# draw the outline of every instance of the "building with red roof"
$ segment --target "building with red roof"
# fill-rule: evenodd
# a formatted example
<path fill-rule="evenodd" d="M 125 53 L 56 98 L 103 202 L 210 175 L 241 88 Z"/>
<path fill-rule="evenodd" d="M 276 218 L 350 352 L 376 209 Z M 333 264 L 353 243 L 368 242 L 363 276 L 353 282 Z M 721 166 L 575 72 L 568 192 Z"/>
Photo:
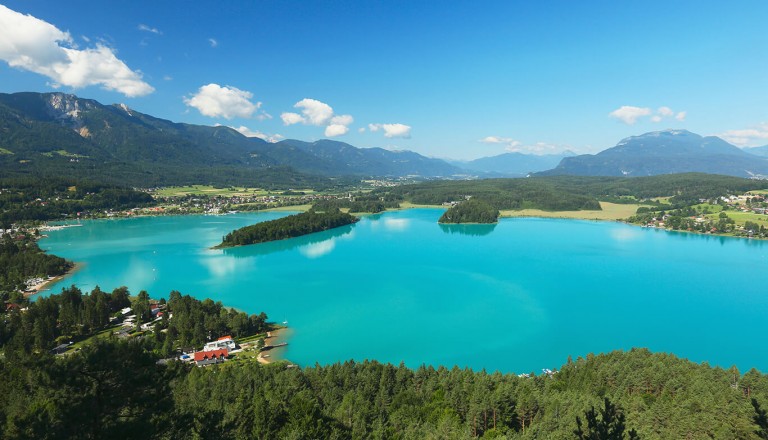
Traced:
<path fill-rule="evenodd" d="M 224 362 L 225 358 L 228 357 L 228 350 L 225 348 L 215 350 L 195 352 L 193 358 L 197 366 L 202 366 Z"/>

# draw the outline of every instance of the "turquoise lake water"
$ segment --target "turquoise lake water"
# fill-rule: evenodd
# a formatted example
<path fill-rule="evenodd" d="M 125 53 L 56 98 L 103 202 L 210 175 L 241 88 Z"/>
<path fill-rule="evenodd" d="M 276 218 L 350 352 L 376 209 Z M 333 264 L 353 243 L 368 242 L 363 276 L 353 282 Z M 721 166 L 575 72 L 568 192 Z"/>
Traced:
<path fill-rule="evenodd" d="M 266 312 L 272 321 L 288 321 L 294 332 L 284 356 L 300 365 L 369 359 L 417 366 L 421 363 L 521 373 L 562 366 L 568 357 L 638 347 L 667 352 L 699 362 L 768 372 L 767 324 L 768 310 L 768 242 L 667 232 L 615 223 L 531 218 L 501 220 L 498 225 L 442 226 L 436 223 L 443 209 L 412 209 L 365 217 L 355 225 L 290 240 L 222 250 L 210 250 L 229 230 L 290 214 L 285 212 L 249 213 L 220 216 L 186 216 L 84 221 L 82 226 L 52 232 L 39 243 L 43 249 L 83 264 L 81 269 L 52 287 L 53 292 L 73 283 L 88 291 L 98 284 L 105 291 L 125 284 L 134 295 L 144 288 L 154 297 L 166 297 L 172 289 L 201 298 L 209 297 L 250 313 Z"/>

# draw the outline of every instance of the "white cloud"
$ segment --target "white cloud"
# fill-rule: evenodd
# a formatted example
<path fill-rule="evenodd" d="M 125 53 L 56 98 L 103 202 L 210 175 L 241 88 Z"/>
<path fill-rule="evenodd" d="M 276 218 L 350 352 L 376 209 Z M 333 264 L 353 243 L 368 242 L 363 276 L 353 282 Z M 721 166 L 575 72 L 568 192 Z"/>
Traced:
<path fill-rule="evenodd" d="M 629 125 L 635 124 L 640 117 L 647 116 L 651 114 L 652 112 L 650 108 L 643 108 L 632 106 L 623 106 L 618 109 L 610 113 L 609 116 L 620 120 Z"/>
<path fill-rule="evenodd" d="M 67 86 L 78 88 L 94 85 L 98 85 L 107 90 L 113 90 L 130 97 L 143 96 L 153 92 L 154 88 L 142 80 L 141 72 L 132 70 L 122 61 L 116 57 L 115 52 L 104 44 L 98 43 L 92 48 L 78 49 L 70 34 L 60 30 L 51 24 L 30 15 L 21 14 L 0 4 L 0 58 L 13 67 L 44 75 L 52 80 L 54 87 Z"/>
<path fill-rule="evenodd" d="M 162 32 L 156 28 L 154 28 L 144 24 L 139 24 L 137 28 L 142 31 L 153 33 L 158 35 L 162 35 Z"/>
<path fill-rule="evenodd" d="M 497 144 L 504 145 L 505 151 L 539 155 L 550 154 L 556 154 L 568 150 L 569 146 L 551 144 L 544 142 L 539 142 L 532 144 L 525 144 L 522 142 L 509 137 L 491 136 L 487 136 L 478 142 L 489 144 Z"/>
<path fill-rule="evenodd" d="M 302 109 L 300 110 L 303 115 L 302 123 L 319 126 L 325 125 L 330 121 L 333 116 L 333 108 L 327 104 L 317 100 L 308 98 L 306 98 L 294 104 L 294 108 Z"/>
<path fill-rule="evenodd" d="M 198 109 L 202 115 L 213 117 L 222 117 L 226 119 L 231 119 L 236 117 L 249 118 L 262 106 L 260 102 L 254 103 L 249 100 L 253 97 L 252 93 L 228 86 L 223 87 L 217 84 L 212 83 L 199 88 L 197 93 L 189 97 L 185 97 L 184 101 L 186 105 Z"/>
<path fill-rule="evenodd" d="M 174 80 L 173 79 L 173 77 L 169 75 L 165 75 L 164 77 L 163 75 L 163 80 L 168 81 Z"/>
<path fill-rule="evenodd" d="M 241 126 L 237 128 L 229 127 L 234 129 L 242 134 L 247 137 L 254 137 L 259 138 L 271 143 L 275 143 L 281 140 L 285 139 L 285 137 L 279 134 L 269 134 L 263 133 L 258 130 L 254 131 L 245 126 Z"/>
<path fill-rule="evenodd" d="M 346 125 L 336 124 L 331 124 L 326 127 L 324 133 L 326 137 L 333 137 L 343 135 L 347 133 L 349 129 Z"/>
<path fill-rule="evenodd" d="M 768 138 L 768 123 L 764 122 L 753 128 L 744 129 L 728 130 L 718 136 L 735 145 L 743 147 L 748 146 L 758 146 L 765 145 Z"/>
<path fill-rule="evenodd" d="M 608 114 L 609 116 L 620 120 L 629 125 L 633 125 L 634 124 L 643 118 L 649 117 L 650 122 L 659 123 L 668 118 L 672 118 L 673 117 L 679 121 L 684 121 L 686 116 L 686 111 L 681 111 L 676 114 L 669 106 L 660 106 L 655 112 L 647 107 L 623 106 Z"/>
<path fill-rule="evenodd" d="M 291 125 L 303 122 L 304 118 L 299 114 L 290 112 L 286 112 L 281 114 L 281 118 L 285 126 L 286 125 Z"/>
<path fill-rule="evenodd" d="M 521 142 L 518 141 L 511 138 L 494 136 L 487 136 L 479 141 L 483 143 L 500 144 L 506 144 L 512 147 L 515 147 L 521 145 Z"/>
<path fill-rule="evenodd" d="M 349 125 L 353 124 L 354 118 L 350 115 L 334 115 L 333 109 L 330 105 L 314 99 L 309 98 L 305 98 L 295 104 L 294 108 L 300 109 L 301 114 L 292 112 L 285 112 L 280 115 L 284 125 L 292 125 L 300 123 L 307 125 L 322 126 L 326 126 L 324 133 L 326 137 L 331 137 L 343 135 L 349 132 Z"/>
<path fill-rule="evenodd" d="M 330 122 L 331 124 L 347 126 L 352 124 L 354 120 L 352 116 L 350 115 L 338 115 L 340 116 L 335 116 L 331 118 Z"/>
<path fill-rule="evenodd" d="M 364 133 L 366 130 L 366 128 L 364 127 L 362 127 L 358 129 L 359 134 L 360 133 Z"/>
<path fill-rule="evenodd" d="M 558 154 L 569 150 L 571 146 L 552 144 L 545 142 L 537 142 L 530 145 L 520 145 L 512 147 L 507 147 L 506 150 L 510 152 L 517 152 L 537 155 Z"/>
<path fill-rule="evenodd" d="M 216 48 L 218 46 L 218 42 L 216 39 L 212 38 L 208 38 L 208 41 L 210 45 L 212 48 Z"/>
<path fill-rule="evenodd" d="M 370 131 L 375 132 L 382 130 L 386 138 L 403 138 L 407 139 L 410 138 L 410 132 L 413 127 L 403 124 L 398 123 L 390 124 L 386 124 L 377 123 L 373 124 L 369 124 L 368 127 Z"/>

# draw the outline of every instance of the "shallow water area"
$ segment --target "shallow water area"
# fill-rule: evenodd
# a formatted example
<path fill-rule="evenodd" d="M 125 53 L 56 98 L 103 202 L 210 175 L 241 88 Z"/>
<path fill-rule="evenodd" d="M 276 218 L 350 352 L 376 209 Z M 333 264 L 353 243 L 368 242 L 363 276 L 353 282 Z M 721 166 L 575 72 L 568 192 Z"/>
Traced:
<path fill-rule="evenodd" d="M 105 291 L 125 284 L 133 294 L 145 289 L 154 297 L 167 296 L 172 289 L 201 298 L 209 297 L 250 313 L 266 312 L 272 321 L 285 322 L 294 330 L 284 356 L 302 365 L 369 359 L 417 366 L 423 363 L 520 373 L 560 367 L 568 357 L 635 347 L 668 352 L 700 362 L 768 371 L 768 353 L 761 348 L 768 314 L 768 296 L 761 282 L 768 266 L 768 242 L 668 232 L 616 223 L 533 218 L 503 219 L 496 225 L 438 226 L 441 209 L 409 209 L 364 217 L 354 225 L 294 239 L 221 250 L 209 249 L 235 228 L 291 214 L 287 212 L 241 213 L 222 216 L 186 216 L 84 221 L 82 227 L 53 231 L 39 243 L 43 249 L 83 264 L 81 269 L 52 287 L 52 292 L 72 283 L 88 291 L 98 284 Z"/>

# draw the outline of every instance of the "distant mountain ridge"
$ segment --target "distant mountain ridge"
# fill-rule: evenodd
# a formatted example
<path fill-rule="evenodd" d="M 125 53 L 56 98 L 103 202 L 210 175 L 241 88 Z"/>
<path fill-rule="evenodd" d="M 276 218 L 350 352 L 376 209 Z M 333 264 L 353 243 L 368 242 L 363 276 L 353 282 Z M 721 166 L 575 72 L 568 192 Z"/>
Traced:
<path fill-rule="evenodd" d="M 715 136 L 704 137 L 686 130 L 663 130 L 625 138 L 615 146 L 593 155 L 589 154 L 565 158 L 554 169 L 539 173 L 543 175 L 625 176 L 648 176 L 662 174 L 697 172 L 745 177 L 768 176 L 768 159 L 751 154 Z"/>
<path fill-rule="evenodd" d="M 441 160 L 429 158 L 410 151 L 395 152 L 377 148 L 362 149 L 342 142 L 323 140 L 310 143 L 294 140 L 286 140 L 273 144 L 258 138 L 248 137 L 231 128 L 223 126 L 205 126 L 172 122 L 135 111 L 122 104 L 102 105 L 96 101 L 62 93 L 24 93 L 0 94 L 0 170 L 15 173 L 57 169 L 64 173 L 87 174 L 95 169 L 106 170 L 134 185 L 156 180 L 161 176 L 183 176 L 185 181 L 201 176 L 215 180 L 222 172 L 246 178 L 253 173 L 284 167 L 287 173 L 301 173 L 325 176 L 403 176 L 446 177 L 465 172 Z"/>
<path fill-rule="evenodd" d="M 764 145 L 766 146 L 752 147 L 744 148 L 743 150 L 748 153 L 751 154 L 763 157 L 768 157 L 768 145 Z"/>
<path fill-rule="evenodd" d="M 451 161 L 450 163 L 472 172 L 479 172 L 498 177 L 524 177 L 532 173 L 538 172 L 551 169 L 557 166 L 563 158 L 576 155 L 568 151 L 560 154 L 542 155 L 527 154 L 518 152 L 511 152 L 489 157 L 484 157 L 469 161 Z"/>

